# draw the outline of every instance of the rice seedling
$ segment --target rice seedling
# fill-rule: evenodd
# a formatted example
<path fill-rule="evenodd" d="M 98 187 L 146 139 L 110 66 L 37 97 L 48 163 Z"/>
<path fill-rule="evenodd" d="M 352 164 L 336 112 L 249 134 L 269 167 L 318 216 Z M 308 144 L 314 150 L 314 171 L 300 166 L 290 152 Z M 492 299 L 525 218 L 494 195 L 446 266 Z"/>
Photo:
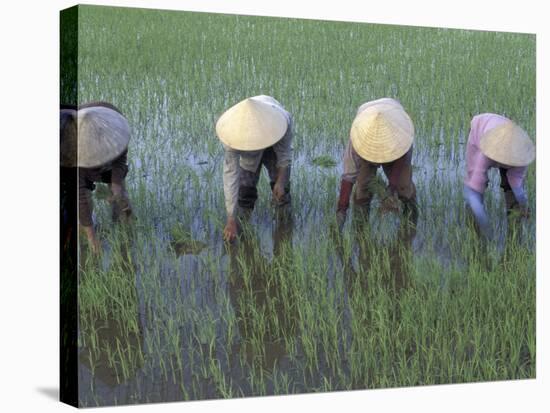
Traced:
<path fill-rule="evenodd" d="M 331 157 L 327 155 L 322 155 L 317 157 L 312 160 L 312 164 L 323 167 L 328 168 L 333 167 L 337 165 L 337 162 Z"/>

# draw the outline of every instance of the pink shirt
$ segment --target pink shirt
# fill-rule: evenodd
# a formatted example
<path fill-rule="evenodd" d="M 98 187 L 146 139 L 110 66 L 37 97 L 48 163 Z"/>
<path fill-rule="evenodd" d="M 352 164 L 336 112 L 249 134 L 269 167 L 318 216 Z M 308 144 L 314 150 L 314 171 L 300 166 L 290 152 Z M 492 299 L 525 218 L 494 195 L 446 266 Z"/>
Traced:
<path fill-rule="evenodd" d="M 481 151 L 479 146 L 480 140 L 484 133 L 508 120 L 508 119 L 500 115 L 489 113 L 474 116 L 471 122 L 471 127 L 466 149 L 466 176 L 464 182 L 465 185 L 478 192 L 483 194 L 487 186 L 488 178 L 488 170 L 493 167 L 502 168 L 507 169 L 507 176 L 510 187 L 517 188 L 522 186 L 527 171 L 527 167 L 512 167 L 498 163 L 485 156 Z"/>

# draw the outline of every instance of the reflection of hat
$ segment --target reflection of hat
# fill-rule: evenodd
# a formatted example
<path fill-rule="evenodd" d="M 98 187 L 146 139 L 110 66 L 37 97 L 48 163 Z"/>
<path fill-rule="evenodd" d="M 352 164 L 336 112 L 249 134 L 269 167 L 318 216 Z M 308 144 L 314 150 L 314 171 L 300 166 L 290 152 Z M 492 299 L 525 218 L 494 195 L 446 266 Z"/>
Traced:
<path fill-rule="evenodd" d="M 77 110 L 62 110 L 60 126 L 61 140 L 61 166 L 75 166 L 88 168 L 97 167 L 107 163 L 118 157 L 127 148 L 130 137 L 130 129 L 127 120 L 118 112 L 106 107 L 95 106 Z"/>
<path fill-rule="evenodd" d="M 228 109 L 218 120 L 216 126 L 216 133 L 221 141 L 232 149 L 246 151 L 253 151 L 263 149 L 272 146 L 284 136 L 288 127 L 287 119 L 280 109 L 266 102 L 252 98 L 247 98 Z"/>
<path fill-rule="evenodd" d="M 356 152 L 364 159 L 370 162 L 377 163 L 384 163 L 393 161 L 404 155 L 412 146 L 414 134 L 414 127 L 411 119 L 401 106 L 396 102 L 392 100 L 380 99 L 380 101 L 369 106 L 363 105 L 366 108 L 360 112 L 353 121 L 350 134 L 352 145 Z"/>
<path fill-rule="evenodd" d="M 491 129 L 482 135 L 480 139 L 480 149 L 484 155 L 493 160 L 504 165 L 515 167 L 528 166 L 535 158 L 535 146 L 526 133 L 526 132 L 512 121 L 508 120 L 507 121 Z"/>

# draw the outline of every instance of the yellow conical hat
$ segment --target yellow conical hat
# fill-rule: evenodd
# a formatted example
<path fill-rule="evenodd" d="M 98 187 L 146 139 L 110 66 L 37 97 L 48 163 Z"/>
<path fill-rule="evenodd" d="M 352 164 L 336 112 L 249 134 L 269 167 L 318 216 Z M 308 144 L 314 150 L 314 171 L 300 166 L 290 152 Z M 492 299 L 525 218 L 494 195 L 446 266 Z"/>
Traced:
<path fill-rule="evenodd" d="M 352 145 L 355 150 L 361 157 L 370 162 L 377 163 L 384 163 L 393 161 L 401 157 L 409 150 L 412 145 L 414 136 L 414 127 L 412 121 L 408 115 L 400 105 L 388 102 L 383 102 L 366 107 L 360 114 L 359 112 L 352 124 L 350 134 Z"/>
<path fill-rule="evenodd" d="M 218 120 L 216 126 L 216 132 L 220 140 L 232 149 L 246 151 L 253 151 L 263 149 L 273 145 L 283 137 L 286 132 L 288 125 L 287 119 L 280 109 L 271 104 L 252 98 L 247 98 L 227 110 Z"/>
<path fill-rule="evenodd" d="M 480 140 L 480 149 L 484 155 L 493 160 L 504 165 L 515 167 L 528 166 L 535 158 L 535 146 L 528 136 L 526 132 L 512 121 L 509 120 L 491 129 L 482 136 Z"/>
<path fill-rule="evenodd" d="M 392 98 L 390 98 L 384 97 L 386 98 L 381 98 L 363 103 L 358 109 L 356 116 L 360 114 L 362 112 L 367 108 L 372 106 L 381 105 L 383 104 L 395 106 L 400 108 L 403 109 L 403 108 L 400 103 L 400 102 Z"/>

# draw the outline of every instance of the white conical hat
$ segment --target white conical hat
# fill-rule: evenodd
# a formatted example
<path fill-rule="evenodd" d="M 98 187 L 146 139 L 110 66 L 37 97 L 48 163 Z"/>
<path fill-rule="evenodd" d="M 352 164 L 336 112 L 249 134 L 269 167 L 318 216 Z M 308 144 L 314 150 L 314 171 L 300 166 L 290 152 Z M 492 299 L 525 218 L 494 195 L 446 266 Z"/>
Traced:
<path fill-rule="evenodd" d="M 221 141 L 232 149 L 246 151 L 253 151 L 267 148 L 273 145 L 283 137 L 288 127 L 287 119 L 280 109 L 273 105 L 257 99 L 251 98 L 247 98 L 227 110 L 218 120 L 216 126 L 216 131 L 217 135 Z"/>
<path fill-rule="evenodd" d="M 63 166 L 75 166 L 87 168 L 97 167 L 106 164 L 119 156 L 128 146 L 130 135 L 129 125 L 124 116 L 112 109 L 105 107 L 96 106 L 77 110 L 74 114 L 64 113 L 69 111 L 61 110 L 61 162 Z M 76 128 L 74 124 L 76 116 Z M 74 157 L 77 151 L 78 156 Z"/>
<path fill-rule="evenodd" d="M 480 139 L 480 149 L 484 155 L 493 160 L 504 165 L 515 167 L 528 166 L 535 158 L 535 147 L 526 132 L 512 121 L 508 120 L 486 132 Z"/>
<path fill-rule="evenodd" d="M 411 119 L 401 106 L 392 102 L 382 102 L 367 107 L 360 113 L 356 117 L 352 124 L 350 134 L 352 145 L 356 152 L 364 159 L 370 162 L 377 163 L 385 163 L 393 161 L 401 157 L 409 150 L 412 145 L 414 136 L 414 127 Z"/>

